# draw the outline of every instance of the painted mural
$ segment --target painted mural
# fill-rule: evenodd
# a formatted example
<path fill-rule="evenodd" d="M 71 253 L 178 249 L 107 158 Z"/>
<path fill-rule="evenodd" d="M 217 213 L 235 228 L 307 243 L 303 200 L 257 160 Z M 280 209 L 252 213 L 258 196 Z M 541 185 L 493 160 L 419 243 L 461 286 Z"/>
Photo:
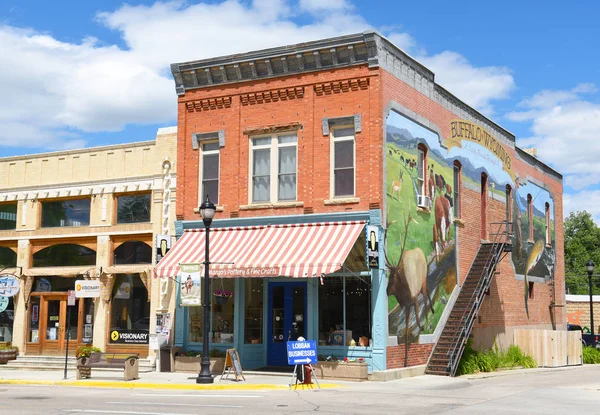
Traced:
<path fill-rule="evenodd" d="M 514 176 L 511 157 L 502 144 L 480 127 L 465 121 L 451 122 L 451 136 L 446 139 L 395 111 L 390 111 L 386 124 L 386 229 L 384 242 L 386 265 L 388 269 L 388 320 L 389 334 L 397 336 L 399 343 L 411 343 L 417 340 L 419 335 L 433 333 L 456 284 L 455 228 L 453 224 L 454 206 L 454 164 L 457 160 L 461 166 L 463 187 L 479 189 L 482 173 L 487 174 L 490 191 L 497 193 L 497 200 L 505 200 L 506 185 L 514 186 Z M 429 209 L 418 207 L 430 203 Z M 422 199 L 426 195 L 430 201 Z"/>

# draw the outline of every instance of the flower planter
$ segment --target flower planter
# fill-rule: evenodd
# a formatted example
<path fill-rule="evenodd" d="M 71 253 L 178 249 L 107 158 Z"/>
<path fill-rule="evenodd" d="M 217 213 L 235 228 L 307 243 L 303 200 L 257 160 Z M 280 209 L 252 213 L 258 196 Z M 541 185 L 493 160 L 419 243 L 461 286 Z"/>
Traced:
<path fill-rule="evenodd" d="M 175 356 L 174 361 L 174 372 L 188 372 L 199 373 L 200 367 L 201 358 L 197 357 Z M 225 358 L 218 358 L 210 357 L 210 370 L 212 374 L 221 374 L 223 371 L 225 362 Z"/>
<path fill-rule="evenodd" d="M 338 379 L 360 381 L 366 381 L 368 378 L 368 365 L 367 363 L 335 361 L 331 362 L 325 361 L 319 361 L 317 365 L 313 365 L 314 371 L 319 378 L 328 379 Z"/>
<path fill-rule="evenodd" d="M 1 350 L 0 351 L 0 364 L 6 364 L 10 360 L 15 360 L 17 357 L 18 349 L 14 348 L 11 349 Z"/>
<path fill-rule="evenodd" d="M 218 296 L 214 296 L 216 304 L 219 305 L 224 305 L 228 302 L 229 298 L 230 297 Z"/>

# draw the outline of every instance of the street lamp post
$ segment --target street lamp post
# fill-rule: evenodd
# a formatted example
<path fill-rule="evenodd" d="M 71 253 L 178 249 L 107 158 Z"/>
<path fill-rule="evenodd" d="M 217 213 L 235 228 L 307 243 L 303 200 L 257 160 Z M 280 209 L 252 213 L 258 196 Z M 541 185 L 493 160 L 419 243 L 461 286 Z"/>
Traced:
<path fill-rule="evenodd" d="M 595 336 L 594 335 L 594 325 L 593 308 L 593 304 L 592 281 L 592 276 L 595 266 L 594 262 L 590 259 L 586 264 L 587 272 L 588 272 L 589 292 L 590 314 L 590 326 L 592 342 L 594 343 Z M 592 344 L 593 348 L 596 344 Z"/>
<path fill-rule="evenodd" d="M 209 257 L 209 236 L 210 226 L 216 211 L 216 208 L 207 195 L 205 200 L 200 207 L 200 212 L 206 229 L 205 236 L 205 249 L 204 274 L 204 297 L 203 301 L 204 313 L 204 324 L 203 347 L 200 372 L 196 379 L 196 383 L 200 384 L 215 383 L 210 371 L 209 343 L 210 323 L 209 314 L 210 306 Z"/>

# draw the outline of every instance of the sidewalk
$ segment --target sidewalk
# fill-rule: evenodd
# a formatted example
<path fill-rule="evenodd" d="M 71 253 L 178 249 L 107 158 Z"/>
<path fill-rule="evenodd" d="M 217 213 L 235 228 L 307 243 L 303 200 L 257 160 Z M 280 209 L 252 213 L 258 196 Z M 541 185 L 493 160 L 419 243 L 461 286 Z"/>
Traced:
<path fill-rule="evenodd" d="M 91 387 L 137 389 L 192 390 L 289 390 L 292 377 L 287 374 L 266 374 L 258 372 L 250 372 L 244 373 L 245 380 L 236 381 L 234 376 L 230 375 L 222 380 L 220 375 L 214 377 L 214 384 L 196 384 L 197 375 L 193 373 L 167 372 L 139 372 L 140 379 L 129 381 L 123 381 L 123 371 L 92 370 L 92 378 L 77 380 L 74 369 L 68 371 L 66 381 L 64 377 L 64 370 L 46 370 L 40 371 L 3 369 L 0 365 L 0 384 L 8 384 Z M 319 380 L 321 388 L 337 388 L 347 386 L 354 382 Z M 293 385 L 292 389 L 300 390 L 305 389 L 319 389 L 314 382 L 313 385 Z"/>

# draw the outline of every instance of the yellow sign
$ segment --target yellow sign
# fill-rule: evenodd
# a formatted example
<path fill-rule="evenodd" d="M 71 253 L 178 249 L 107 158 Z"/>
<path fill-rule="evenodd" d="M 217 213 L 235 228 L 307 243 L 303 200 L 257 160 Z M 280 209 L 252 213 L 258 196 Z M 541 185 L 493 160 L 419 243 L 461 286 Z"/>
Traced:
<path fill-rule="evenodd" d="M 119 333 L 116 331 L 112 331 L 111 333 L 111 337 L 112 341 L 117 341 L 119 338 Z"/>
<path fill-rule="evenodd" d="M 478 125 L 469 121 L 461 120 L 451 121 L 451 133 L 450 138 L 446 140 L 445 144 L 449 150 L 454 147 L 462 148 L 462 140 L 474 142 L 486 148 L 490 151 L 501 161 L 503 170 L 507 172 L 514 182 L 515 175 L 512 169 L 512 159 L 510 154 L 502 143 L 494 137 L 486 130 Z"/>
<path fill-rule="evenodd" d="M 75 286 L 76 291 L 80 291 L 81 289 L 81 284 L 76 284 L 76 288 Z"/>

